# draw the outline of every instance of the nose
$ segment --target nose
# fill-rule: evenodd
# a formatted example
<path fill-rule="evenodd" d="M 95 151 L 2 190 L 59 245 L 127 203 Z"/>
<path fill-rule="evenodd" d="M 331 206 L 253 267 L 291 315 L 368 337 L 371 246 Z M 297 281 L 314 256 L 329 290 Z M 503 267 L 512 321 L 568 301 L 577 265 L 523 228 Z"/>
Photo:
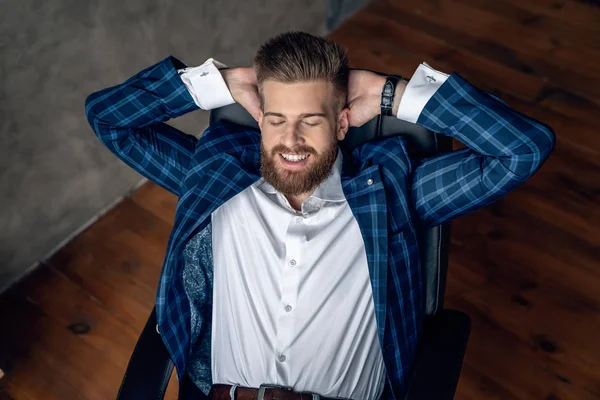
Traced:
<path fill-rule="evenodd" d="M 296 126 L 294 124 L 290 124 L 286 129 L 281 138 L 281 144 L 290 149 L 296 148 L 295 147 L 304 143 L 304 141 L 302 137 L 299 133 Z"/>

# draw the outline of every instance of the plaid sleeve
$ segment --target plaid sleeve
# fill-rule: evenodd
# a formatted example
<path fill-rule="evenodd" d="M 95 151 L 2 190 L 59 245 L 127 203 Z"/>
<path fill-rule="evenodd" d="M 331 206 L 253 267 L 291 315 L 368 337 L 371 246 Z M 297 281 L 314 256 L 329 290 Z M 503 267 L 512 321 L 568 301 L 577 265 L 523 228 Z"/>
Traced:
<path fill-rule="evenodd" d="M 199 108 L 192 98 L 176 70 L 186 66 L 174 57 L 168 57 L 158 63 L 143 70 L 120 85 L 103 89 L 88 96 L 85 103 L 87 119 L 101 142 L 119 158 L 145 177 L 172 192 L 178 195 L 195 149 L 197 139 L 166 124 L 163 122 Z"/>
<path fill-rule="evenodd" d="M 535 173 L 552 152 L 556 138 L 550 128 L 517 112 L 495 97 L 472 86 L 457 74 L 452 74 L 428 102 L 416 122 L 432 131 L 455 138 L 468 147 L 422 160 L 413 173 L 412 194 L 417 213 L 425 225 L 432 226 L 476 210 L 489 204 L 518 187 Z"/>

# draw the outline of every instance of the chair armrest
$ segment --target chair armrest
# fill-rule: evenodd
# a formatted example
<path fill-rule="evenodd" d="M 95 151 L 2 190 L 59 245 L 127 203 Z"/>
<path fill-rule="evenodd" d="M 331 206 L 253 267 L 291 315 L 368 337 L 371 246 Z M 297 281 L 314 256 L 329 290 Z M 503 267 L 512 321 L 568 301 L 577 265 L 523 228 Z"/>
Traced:
<path fill-rule="evenodd" d="M 410 381 L 410 385 L 405 400 L 453 400 L 460 373 L 470 331 L 470 317 L 461 311 L 444 309 L 434 316 L 425 324 L 423 338 Z"/>
<path fill-rule="evenodd" d="M 163 398 L 174 367 L 167 350 L 156 328 L 157 325 L 155 309 L 154 308 L 138 340 L 128 365 L 120 388 L 117 396 L 117 400 L 162 399 Z"/>

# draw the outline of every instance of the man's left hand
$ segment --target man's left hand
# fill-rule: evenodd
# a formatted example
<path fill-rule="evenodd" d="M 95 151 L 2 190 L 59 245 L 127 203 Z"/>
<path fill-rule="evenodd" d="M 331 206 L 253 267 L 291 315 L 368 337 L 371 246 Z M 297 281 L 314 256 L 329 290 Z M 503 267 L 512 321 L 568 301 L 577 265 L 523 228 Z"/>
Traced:
<path fill-rule="evenodd" d="M 254 119 L 258 121 L 259 116 L 260 104 L 256 74 L 254 67 L 237 67 L 239 68 L 223 69 L 220 72 L 234 100 L 241 105 L 251 114 Z"/>
<path fill-rule="evenodd" d="M 381 97 L 386 78 L 373 72 L 364 70 L 351 70 L 349 74 L 348 91 L 349 122 L 350 126 L 358 127 L 362 125 L 380 114 Z M 407 81 L 401 80 L 397 85 L 393 104 L 392 113 L 396 115 L 399 107 L 400 99 L 406 86 Z"/>

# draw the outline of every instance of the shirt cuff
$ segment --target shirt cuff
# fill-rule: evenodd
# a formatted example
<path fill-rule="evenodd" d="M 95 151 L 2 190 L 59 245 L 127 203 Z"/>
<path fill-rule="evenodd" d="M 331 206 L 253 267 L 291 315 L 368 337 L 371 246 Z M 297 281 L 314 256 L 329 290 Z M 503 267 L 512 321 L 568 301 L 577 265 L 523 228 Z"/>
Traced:
<path fill-rule="evenodd" d="M 401 98 L 397 115 L 397 118 L 413 123 L 416 123 L 422 111 L 427 103 L 443 83 L 448 79 L 449 75 L 433 69 L 428 64 L 424 62 L 417 69 L 409 81 Z"/>
<path fill-rule="evenodd" d="M 210 58 L 201 65 L 196 67 L 190 67 L 178 70 L 178 73 L 195 103 L 203 110 L 210 110 L 235 103 L 233 98 L 219 70 L 221 68 L 227 68 L 226 65 L 212 58 Z"/>

